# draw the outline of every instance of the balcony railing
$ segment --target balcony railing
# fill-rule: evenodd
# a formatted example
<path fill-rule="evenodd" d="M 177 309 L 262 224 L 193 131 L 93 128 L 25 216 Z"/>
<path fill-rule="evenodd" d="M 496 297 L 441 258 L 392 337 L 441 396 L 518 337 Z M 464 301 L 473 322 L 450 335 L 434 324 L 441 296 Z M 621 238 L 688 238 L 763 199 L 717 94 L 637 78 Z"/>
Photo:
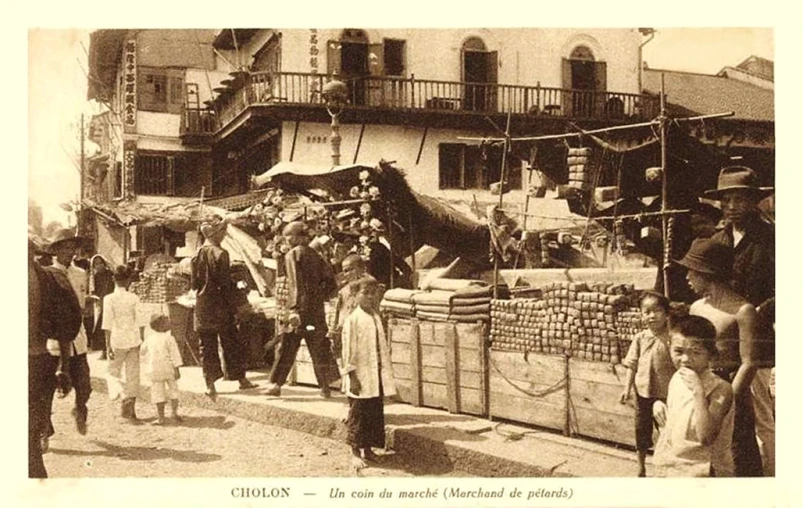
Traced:
<path fill-rule="evenodd" d="M 579 119 L 591 119 L 617 121 L 650 119 L 658 114 L 659 106 L 656 98 L 636 94 L 555 88 L 484 83 L 471 83 L 400 78 L 370 76 L 346 81 L 349 91 L 349 107 L 419 110 L 443 110 L 490 114 L 541 115 Z M 329 78 L 325 75 L 287 72 L 254 72 L 242 87 L 222 94 L 216 101 L 219 125 L 225 126 L 250 105 L 291 104 L 295 105 L 322 104 L 320 91 Z"/>
<path fill-rule="evenodd" d="M 181 134 L 214 134 L 219 128 L 217 116 L 213 110 L 196 108 L 186 108 L 182 117 L 181 128 Z"/>

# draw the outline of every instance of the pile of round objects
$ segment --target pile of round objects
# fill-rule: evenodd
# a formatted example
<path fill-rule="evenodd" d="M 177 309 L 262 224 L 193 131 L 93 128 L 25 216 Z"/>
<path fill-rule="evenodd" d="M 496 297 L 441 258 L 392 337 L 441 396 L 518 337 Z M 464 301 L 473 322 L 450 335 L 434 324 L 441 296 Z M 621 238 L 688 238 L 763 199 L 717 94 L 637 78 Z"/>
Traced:
<path fill-rule="evenodd" d="M 147 271 L 141 273 L 138 281 L 132 283 L 129 288 L 130 291 L 138 296 L 143 303 L 163 303 L 175 301 L 178 297 L 187 292 L 189 288 L 189 279 L 185 276 L 178 274 L 173 274 L 172 269 L 177 265 L 170 263 L 160 263 L 156 264 Z"/>
<path fill-rule="evenodd" d="M 619 363 L 628 345 L 622 342 L 629 341 L 640 329 L 640 317 L 637 324 L 632 304 L 637 295 L 632 285 L 595 284 L 590 286 L 584 283 L 553 283 L 541 289 L 542 297 L 538 299 L 491 300 L 491 348 L 495 350 L 531 352 L 556 355 L 565 355 L 593 361 Z"/>

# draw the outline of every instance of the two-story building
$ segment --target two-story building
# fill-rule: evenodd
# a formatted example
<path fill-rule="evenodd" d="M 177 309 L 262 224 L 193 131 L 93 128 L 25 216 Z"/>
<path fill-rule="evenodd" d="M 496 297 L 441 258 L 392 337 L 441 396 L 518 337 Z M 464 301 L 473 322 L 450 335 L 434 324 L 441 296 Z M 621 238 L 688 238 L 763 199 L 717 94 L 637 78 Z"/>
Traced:
<path fill-rule="evenodd" d="M 213 41 L 219 67 L 235 73 L 241 69 L 241 77 L 227 82 L 213 102 L 219 124 L 214 138 L 215 170 L 238 176 L 231 190 L 244 190 L 246 177 L 263 173 L 278 162 L 317 167 L 332 166 L 330 119 L 320 90 L 334 76 L 348 86 L 348 102 L 340 114 L 341 164 L 374 164 L 381 159 L 396 161 L 415 191 L 448 199 L 465 196 L 467 190 L 481 198 L 489 196 L 489 186 L 501 178 L 502 146 L 466 141 L 460 138 L 499 137 L 510 115 L 511 136 L 566 132 L 569 122 L 588 128 L 642 120 L 657 115 L 657 100 L 639 95 L 640 35 L 638 29 L 354 29 L 225 29 Z M 530 160 L 529 146 L 514 147 L 514 156 L 507 159 L 513 201 L 523 198 L 522 167 Z"/>

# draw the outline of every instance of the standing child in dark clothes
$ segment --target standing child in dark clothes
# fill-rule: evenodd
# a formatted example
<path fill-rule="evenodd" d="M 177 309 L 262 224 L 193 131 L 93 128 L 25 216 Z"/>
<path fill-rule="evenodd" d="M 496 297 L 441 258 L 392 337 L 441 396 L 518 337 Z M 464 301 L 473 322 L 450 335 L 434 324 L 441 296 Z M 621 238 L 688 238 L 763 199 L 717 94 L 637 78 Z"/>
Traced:
<path fill-rule="evenodd" d="M 645 462 L 647 451 L 652 447 L 653 421 L 653 406 L 656 401 L 666 401 L 669 383 L 675 371 L 669 352 L 669 333 L 668 324 L 669 302 L 663 295 L 649 291 L 641 297 L 640 306 L 643 322 L 648 328 L 638 334 L 631 343 L 623 363 L 628 367 L 624 389 L 619 400 L 623 405 L 635 387 L 636 395 L 635 430 L 639 468 L 638 477 L 646 476 Z"/>
<path fill-rule="evenodd" d="M 343 386 L 349 401 L 349 412 L 347 420 L 347 442 L 351 446 L 353 455 L 352 464 L 357 470 L 366 467 L 365 461 L 377 458 L 371 447 L 385 447 L 385 438 L 383 397 L 396 394 L 392 376 L 389 349 L 381 319 L 378 312 L 380 284 L 374 278 L 363 278 L 352 283 L 350 287 L 356 298 L 358 306 L 344 321 L 342 334 Z"/>

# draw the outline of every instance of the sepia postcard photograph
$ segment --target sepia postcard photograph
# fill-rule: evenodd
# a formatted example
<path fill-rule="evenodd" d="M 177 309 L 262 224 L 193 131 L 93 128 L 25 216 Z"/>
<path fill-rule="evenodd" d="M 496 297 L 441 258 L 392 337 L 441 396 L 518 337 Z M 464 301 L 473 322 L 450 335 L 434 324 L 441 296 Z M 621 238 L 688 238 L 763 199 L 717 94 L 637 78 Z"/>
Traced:
<path fill-rule="evenodd" d="M 544 507 L 792 506 L 793 435 L 783 431 L 776 445 L 776 385 L 796 386 L 790 361 L 776 384 L 776 189 L 775 64 L 781 44 L 772 16 L 718 23 L 709 11 L 697 27 L 677 11 L 664 20 L 646 4 L 610 2 L 615 9 L 640 11 L 620 18 L 599 4 L 575 19 L 570 6 L 537 4 L 378 5 L 368 13 L 336 3 L 172 6 L 163 20 L 151 3 L 100 4 L 110 12 L 58 18 L 28 14 L 26 54 L 28 301 L 12 314 L 28 316 L 28 395 L 14 387 L 17 414 L 27 402 L 28 445 L 22 443 L 23 418 L 6 432 L 18 459 L 7 464 L 14 506 L 91 503 L 125 506 Z M 777 354 L 794 355 L 787 338 Z M 793 402 L 782 417 L 793 423 Z"/>

